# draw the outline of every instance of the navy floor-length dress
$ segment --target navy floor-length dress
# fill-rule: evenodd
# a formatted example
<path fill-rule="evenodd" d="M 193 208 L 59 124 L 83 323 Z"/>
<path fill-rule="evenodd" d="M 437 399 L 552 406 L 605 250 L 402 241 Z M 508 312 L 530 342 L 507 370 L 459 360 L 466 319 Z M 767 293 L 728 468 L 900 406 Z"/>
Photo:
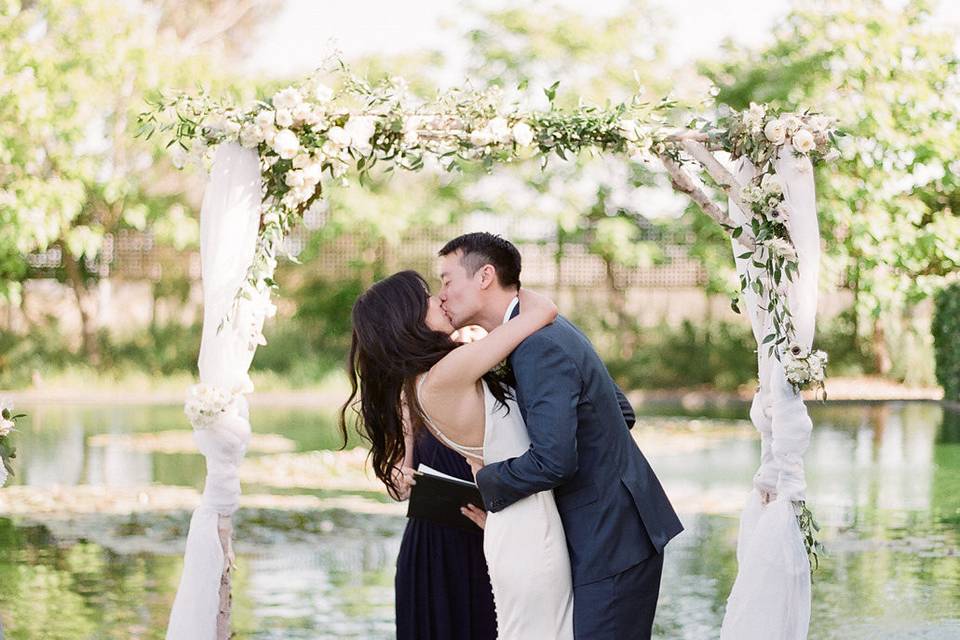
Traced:
<path fill-rule="evenodd" d="M 483 535 L 479 530 L 475 533 L 411 517 L 408 522 L 398 555 L 395 588 L 397 640 L 494 640 L 496 636 L 496 618 L 492 592 L 483 551 Z M 413 461 L 414 469 L 421 463 L 452 476 L 473 481 L 471 470 L 463 457 L 443 446 L 427 430 L 421 430 L 416 439 Z"/>

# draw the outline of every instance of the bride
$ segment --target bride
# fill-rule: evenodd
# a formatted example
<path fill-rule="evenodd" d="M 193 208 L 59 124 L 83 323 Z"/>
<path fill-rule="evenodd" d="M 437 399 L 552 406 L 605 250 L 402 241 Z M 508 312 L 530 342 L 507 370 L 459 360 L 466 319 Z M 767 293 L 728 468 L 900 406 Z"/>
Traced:
<path fill-rule="evenodd" d="M 549 299 L 526 290 L 519 291 L 521 313 L 476 342 L 460 345 L 449 336 L 455 331 L 436 297 L 430 295 L 426 281 L 414 271 L 403 271 L 374 284 L 356 300 L 352 314 L 353 330 L 350 357 L 351 396 L 341 410 L 341 428 L 346 427 L 346 413 L 352 406 L 358 415 L 358 428 L 371 444 L 371 459 L 376 476 L 395 494 L 401 493 L 396 472 L 405 458 L 404 408 L 408 408 L 413 429 L 429 429 L 441 442 L 469 459 L 489 464 L 524 454 L 530 443 L 520 411 L 507 386 L 491 371 L 525 339 L 557 318 L 557 308 Z M 486 518 L 484 546 L 497 611 L 499 639 L 506 640 L 537 638 L 573 639 L 573 596 L 569 558 L 562 525 L 551 490 L 531 495 Z"/>

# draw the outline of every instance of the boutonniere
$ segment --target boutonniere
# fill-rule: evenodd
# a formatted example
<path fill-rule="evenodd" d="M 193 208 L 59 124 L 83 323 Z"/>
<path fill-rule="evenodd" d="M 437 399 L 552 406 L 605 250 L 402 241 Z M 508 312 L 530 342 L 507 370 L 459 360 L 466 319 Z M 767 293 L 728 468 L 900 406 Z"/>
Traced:
<path fill-rule="evenodd" d="M 491 370 L 495 375 L 500 378 L 506 378 L 509 372 L 509 364 L 507 359 L 505 359 L 498 364 Z"/>

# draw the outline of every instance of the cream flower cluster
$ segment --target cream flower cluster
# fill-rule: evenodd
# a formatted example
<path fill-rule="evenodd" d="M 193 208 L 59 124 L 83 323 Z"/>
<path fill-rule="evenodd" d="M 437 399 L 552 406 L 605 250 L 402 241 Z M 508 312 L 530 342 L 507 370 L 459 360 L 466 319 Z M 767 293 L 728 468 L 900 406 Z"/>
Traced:
<path fill-rule="evenodd" d="M 797 390 L 813 385 L 823 385 L 826 375 L 826 367 L 828 360 L 827 354 L 821 350 L 810 351 L 798 344 L 791 344 L 784 354 L 783 363 L 787 379 Z"/>
<path fill-rule="evenodd" d="M 271 301 L 271 290 L 261 284 L 260 288 L 251 291 L 249 299 L 240 302 L 245 306 L 245 329 L 248 339 L 248 349 L 252 351 L 259 346 L 268 344 L 262 332 L 265 320 L 276 315 L 277 308 Z M 272 264 L 265 265 L 264 270 L 272 274 L 276 267 L 275 259 Z"/>
<path fill-rule="evenodd" d="M 252 149 L 265 142 L 281 158 L 292 159 L 300 149 L 299 138 L 291 128 L 306 125 L 320 129 L 328 127 L 328 106 L 333 97 L 333 91 L 322 83 L 310 82 L 299 88 L 289 87 L 277 92 L 272 98 L 271 107 L 262 109 L 251 119 L 241 122 L 242 114 L 223 114 L 206 127 L 212 133 L 222 133 L 229 138 L 237 137 L 241 145 Z"/>
<path fill-rule="evenodd" d="M 797 253 L 793 244 L 788 240 L 784 238 L 772 238 L 765 241 L 761 245 L 768 251 L 769 255 L 778 257 L 788 261 L 797 261 Z"/>
<path fill-rule="evenodd" d="M 201 429 L 210 427 L 219 417 L 225 413 L 229 405 L 233 402 L 235 394 L 226 392 L 218 387 L 208 384 L 200 383 L 191 386 L 188 392 L 188 397 L 184 406 L 184 411 L 194 429 Z"/>
<path fill-rule="evenodd" d="M 514 142 L 521 147 L 529 146 L 533 143 L 535 136 L 533 128 L 524 121 L 515 122 L 512 126 L 506 117 L 499 116 L 492 119 L 470 132 L 469 137 L 470 143 L 476 147 L 486 147 L 494 145 L 506 145 Z"/>
<path fill-rule="evenodd" d="M 762 219 L 773 222 L 783 222 L 787 211 L 784 201 L 782 187 L 778 178 L 775 173 L 765 173 L 760 177 L 759 182 L 755 181 L 741 189 L 740 195 L 745 204 L 748 204 L 755 215 L 759 215 Z"/>
<path fill-rule="evenodd" d="M 833 124 L 831 119 L 826 116 L 788 113 L 769 118 L 765 106 L 751 103 L 749 109 L 742 113 L 743 125 L 755 139 L 763 138 L 772 145 L 780 146 L 789 142 L 796 152 L 806 155 L 813 151 L 826 148 L 829 142 L 828 136 Z"/>
<path fill-rule="evenodd" d="M 13 415 L 13 404 L 8 399 L 0 398 L 0 487 L 4 486 L 9 478 L 10 473 L 7 468 L 10 463 L 7 455 L 13 456 L 14 451 L 13 447 L 9 445 L 8 438 L 15 429 L 16 423 L 16 419 L 23 415 Z"/>
<path fill-rule="evenodd" d="M 13 405 L 8 399 L 0 399 L 0 437 L 7 437 L 15 427 L 15 423 L 13 419 Z"/>

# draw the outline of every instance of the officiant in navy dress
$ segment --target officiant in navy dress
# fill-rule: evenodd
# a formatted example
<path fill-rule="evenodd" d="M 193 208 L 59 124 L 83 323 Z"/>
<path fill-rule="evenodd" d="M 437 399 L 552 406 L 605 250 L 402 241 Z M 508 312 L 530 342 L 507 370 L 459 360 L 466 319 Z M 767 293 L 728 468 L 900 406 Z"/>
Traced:
<path fill-rule="evenodd" d="M 396 636 L 398 640 L 494 640 L 497 636 L 496 617 L 491 586 L 483 550 L 483 533 L 479 528 L 474 532 L 411 517 L 404 533 L 398 557 L 395 582 Z M 420 429 L 413 438 L 414 446 L 411 466 L 415 468 L 422 463 L 438 471 L 464 480 L 473 481 L 471 470 L 463 457 L 440 444 L 427 429 Z"/>

